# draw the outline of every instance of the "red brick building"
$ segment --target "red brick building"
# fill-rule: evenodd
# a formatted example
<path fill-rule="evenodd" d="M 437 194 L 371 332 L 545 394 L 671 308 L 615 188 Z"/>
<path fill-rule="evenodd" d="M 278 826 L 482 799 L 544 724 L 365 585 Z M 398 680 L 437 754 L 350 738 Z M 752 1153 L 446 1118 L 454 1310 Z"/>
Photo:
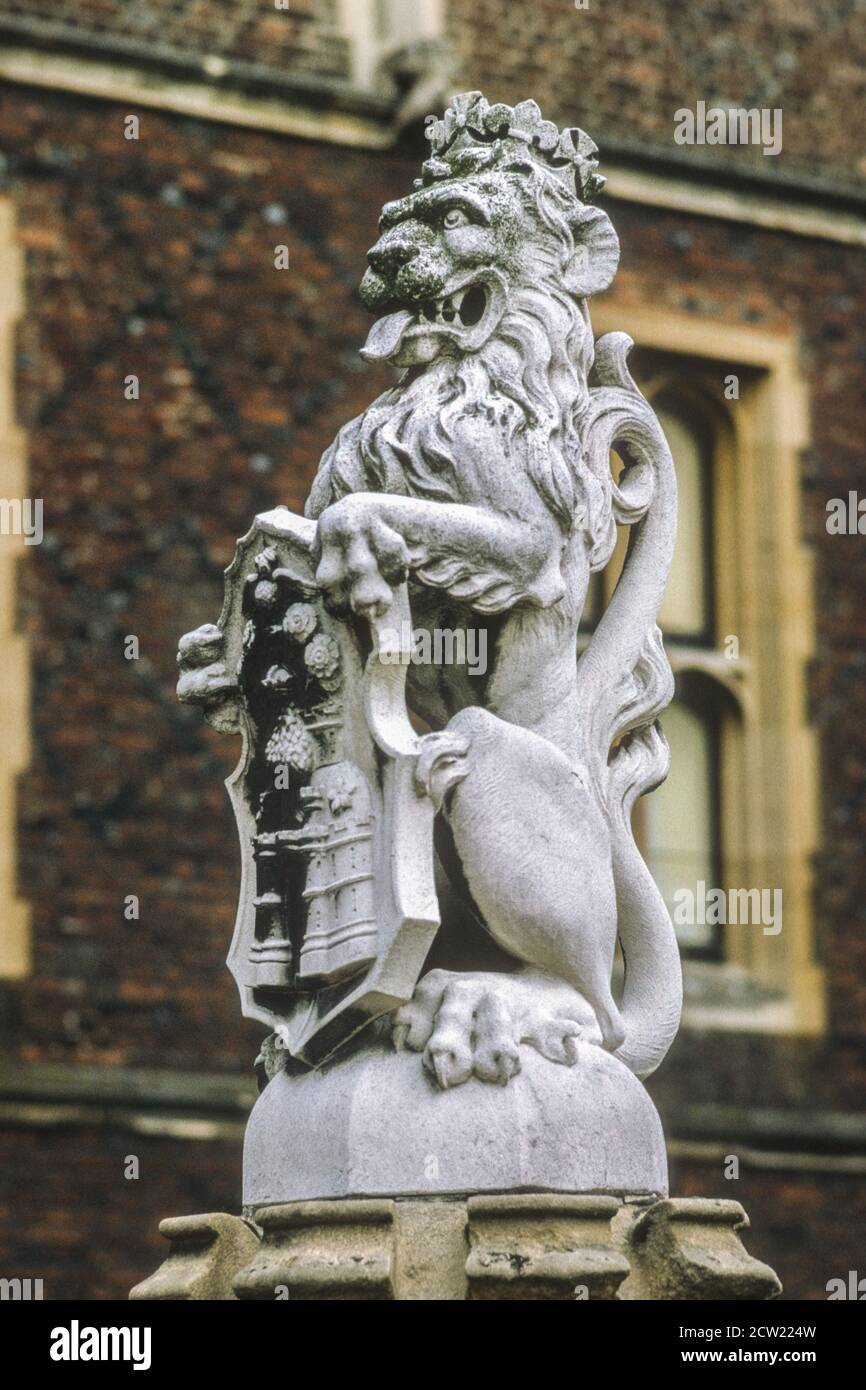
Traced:
<path fill-rule="evenodd" d="M 598 143 L 623 256 L 615 288 L 591 307 L 596 332 L 623 327 L 636 339 L 635 369 L 667 421 L 684 488 L 684 542 L 664 625 L 679 687 L 670 727 L 675 773 L 640 833 L 666 891 L 688 883 L 783 892 L 784 922 L 718 926 L 701 918 L 683 927 L 688 1005 L 682 1034 L 650 1086 L 666 1122 L 675 1192 L 737 1198 L 753 1219 L 749 1248 L 780 1271 L 788 1298 L 825 1298 L 827 1280 L 860 1268 L 866 1199 L 866 858 L 866 570 L 855 495 L 866 492 L 866 168 L 858 119 L 866 109 L 866 32 L 857 0 L 770 0 L 576 7 L 571 0 L 391 0 L 155 0 L 130 6 L 87 0 L 14 0 L 0 5 L 0 494 L 44 502 L 42 544 L 0 534 L 0 887 L 3 915 L 0 961 L 0 1275 L 43 1278 L 46 1297 L 120 1298 L 159 1261 L 161 1216 L 240 1207 L 240 1148 L 260 1030 L 243 1021 L 225 964 L 237 896 L 236 833 L 222 786 L 238 750 L 174 699 L 176 638 L 219 612 L 223 569 L 253 514 L 282 502 L 300 510 L 321 451 L 386 381 L 357 357 L 369 324 L 356 293 L 382 202 L 407 190 L 421 157 L 423 116 L 453 90 L 481 88 L 492 101 L 536 97 L 549 119 L 586 128 Z M 782 145 L 676 143 L 677 111 L 716 108 L 781 112 Z M 855 524 L 840 535 L 827 525 L 831 500 L 844 499 Z"/>

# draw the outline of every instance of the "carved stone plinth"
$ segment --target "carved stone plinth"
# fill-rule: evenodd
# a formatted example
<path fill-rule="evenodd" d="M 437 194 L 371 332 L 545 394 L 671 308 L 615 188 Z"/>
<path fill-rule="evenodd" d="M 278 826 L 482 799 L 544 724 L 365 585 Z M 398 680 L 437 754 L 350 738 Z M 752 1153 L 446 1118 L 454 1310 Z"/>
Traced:
<path fill-rule="evenodd" d="M 579 1059 L 573 1067 L 555 1065 L 528 1048 L 520 1072 L 504 1087 L 492 1086 L 475 1077 L 443 1092 L 413 1053 L 384 1049 L 374 1040 L 343 1055 L 339 1063 L 314 1071 L 278 1072 L 260 1095 L 249 1120 L 244 1147 L 244 1204 L 247 1211 L 279 1203 L 362 1196 L 407 1197 L 545 1189 L 559 1192 L 667 1195 L 667 1161 L 661 1123 L 648 1092 L 622 1062 L 591 1043 L 579 1043 Z"/>
<path fill-rule="evenodd" d="M 258 1234 L 248 1222 L 239 1217 L 221 1213 L 164 1219 L 158 1229 L 171 1245 L 169 1256 L 154 1274 L 131 1290 L 130 1299 L 156 1301 L 214 1300 L 218 1301 L 235 1299 L 231 1284 L 237 1272 L 254 1254 L 258 1246 Z"/>
<path fill-rule="evenodd" d="M 263 1208 L 255 1213 L 261 1241 L 236 1217 L 210 1216 L 163 1222 L 160 1228 L 174 1246 L 163 1267 L 132 1291 L 133 1298 L 347 1301 L 767 1300 L 780 1293 L 780 1282 L 770 1267 L 750 1257 L 739 1237 L 749 1220 L 738 1202 L 697 1199 L 663 1200 L 543 1193 L 509 1193 L 447 1199 L 355 1199 L 301 1202 Z"/>
<path fill-rule="evenodd" d="M 615 1246 L 611 1222 L 620 1205 L 613 1197 L 552 1196 L 545 1193 L 471 1198 L 466 1205 L 469 1252 L 465 1268 L 468 1299 L 477 1300 L 521 1299 L 562 1301 L 574 1299 L 578 1288 L 585 1297 L 612 1300 L 629 1272 L 628 1260 Z"/>
<path fill-rule="evenodd" d="M 780 1281 L 770 1267 L 748 1257 L 739 1234 L 750 1225 L 742 1206 L 735 1201 L 688 1198 L 658 1202 L 644 1210 L 631 1228 L 629 1238 L 634 1270 L 632 1297 L 661 1300 L 749 1300 L 771 1298 L 781 1291 Z"/>

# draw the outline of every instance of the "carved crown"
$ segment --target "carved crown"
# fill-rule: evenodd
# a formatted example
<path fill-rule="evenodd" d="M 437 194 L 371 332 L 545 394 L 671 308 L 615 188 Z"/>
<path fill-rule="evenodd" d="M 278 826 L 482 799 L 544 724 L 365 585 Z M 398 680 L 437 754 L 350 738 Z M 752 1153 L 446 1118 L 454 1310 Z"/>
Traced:
<path fill-rule="evenodd" d="M 590 202 L 604 186 L 606 180 L 597 173 L 597 146 L 587 134 L 578 128 L 559 129 L 555 123 L 544 119 L 537 103 L 530 99 L 513 107 L 500 103 L 491 106 L 479 91 L 455 95 L 443 118 L 428 117 L 426 132 L 432 148 L 432 158 L 425 162 L 417 187 L 467 171 L 473 167 L 513 153 L 532 160 L 552 172 L 585 202 Z"/>

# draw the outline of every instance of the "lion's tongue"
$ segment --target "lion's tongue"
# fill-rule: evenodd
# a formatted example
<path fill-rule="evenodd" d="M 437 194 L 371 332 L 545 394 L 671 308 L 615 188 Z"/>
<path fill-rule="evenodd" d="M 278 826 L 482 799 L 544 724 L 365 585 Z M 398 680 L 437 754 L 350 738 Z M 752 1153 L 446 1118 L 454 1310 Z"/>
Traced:
<path fill-rule="evenodd" d="M 384 360 L 390 357 L 396 350 L 404 333 L 413 320 L 413 315 L 406 309 L 382 317 L 374 323 L 364 346 L 361 350 L 361 355 L 365 360 L 373 362 Z"/>

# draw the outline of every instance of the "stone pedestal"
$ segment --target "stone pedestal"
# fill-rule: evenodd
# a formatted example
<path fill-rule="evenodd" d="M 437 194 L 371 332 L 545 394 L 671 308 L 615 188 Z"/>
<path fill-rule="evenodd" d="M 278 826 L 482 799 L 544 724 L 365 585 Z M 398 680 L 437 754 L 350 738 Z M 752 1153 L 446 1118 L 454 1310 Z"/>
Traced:
<path fill-rule="evenodd" d="M 574 1067 L 553 1064 L 529 1047 L 523 1050 L 521 1071 L 503 1088 L 472 1078 L 464 1085 L 443 1091 L 437 1087 L 415 1053 L 399 1052 L 374 1040 L 317 1071 L 280 1072 L 267 1084 L 251 1114 L 244 1145 L 244 1208 L 249 1212 L 274 1204 L 332 1198 L 438 1196 L 541 1190 L 555 1192 L 667 1195 L 667 1161 L 661 1124 L 653 1103 L 640 1081 L 617 1059 L 591 1043 L 580 1044 L 580 1055 Z"/>
<path fill-rule="evenodd" d="M 367 1199 L 298 1202 L 259 1209 L 254 1217 L 260 1240 L 241 1218 L 219 1215 L 163 1222 L 160 1229 L 174 1247 L 161 1269 L 130 1293 L 134 1299 L 238 1299 L 246 1301 L 381 1301 L 766 1300 L 781 1292 L 773 1269 L 749 1256 L 739 1237 L 749 1221 L 738 1202 L 697 1199 L 680 1200 L 541 1193 L 510 1193 L 451 1198 Z"/>
<path fill-rule="evenodd" d="M 750 1257 L 739 1239 L 748 1219 L 737 1202 L 668 1198 L 665 1148 L 658 1114 L 644 1087 L 620 1061 L 592 1044 L 584 1044 L 574 1067 L 554 1065 L 531 1049 L 524 1049 L 522 1070 L 503 1088 L 474 1079 L 444 1092 L 434 1084 L 415 1053 L 396 1053 L 374 1037 L 314 1072 L 277 1070 L 254 1106 L 244 1144 L 244 1218 L 218 1214 L 162 1222 L 172 1250 L 161 1269 L 131 1292 L 135 1299 L 454 1301 L 523 1300 L 753 1300 L 773 1297 L 781 1288 L 773 1270 Z"/>

